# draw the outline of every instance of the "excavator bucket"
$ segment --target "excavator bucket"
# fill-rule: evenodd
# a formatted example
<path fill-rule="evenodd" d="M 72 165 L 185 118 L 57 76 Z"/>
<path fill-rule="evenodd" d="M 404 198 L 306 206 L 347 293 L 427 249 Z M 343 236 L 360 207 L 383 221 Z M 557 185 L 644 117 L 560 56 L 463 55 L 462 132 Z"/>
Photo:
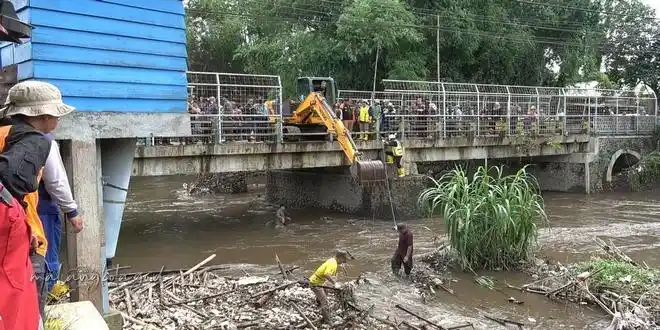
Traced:
<path fill-rule="evenodd" d="M 351 167 L 351 173 L 354 178 L 362 184 L 373 184 L 386 181 L 386 168 L 382 161 L 378 160 L 359 160 L 355 161 Z"/>

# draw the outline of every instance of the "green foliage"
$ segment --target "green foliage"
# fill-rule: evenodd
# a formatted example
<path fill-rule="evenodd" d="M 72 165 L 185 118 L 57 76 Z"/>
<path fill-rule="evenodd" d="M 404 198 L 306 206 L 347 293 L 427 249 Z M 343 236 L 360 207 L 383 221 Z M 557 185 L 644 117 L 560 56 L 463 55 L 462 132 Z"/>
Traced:
<path fill-rule="evenodd" d="M 607 35 L 603 47 L 603 54 L 605 58 L 605 66 L 608 74 L 614 82 L 634 86 L 641 82 L 646 83 L 655 91 L 656 95 L 660 94 L 660 61 L 659 57 L 660 51 L 660 27 L 657 20 L 655 10 L 638 0 L 616 0 L 611 2 L 610 10 L 620 14 L 605 16 L 600 28 Z"/>
<path fill-rule="evenodd" d="M 195 70 L 276 74 L 282 75 L 288 94 L 292 94 L 296 76 L 309 75 L 334 76 L 340 88 L 367 90 L 371 88 L 376 51 L 379 50 L 377 81 L 386 78 L 421 80 L 435 80 L 439 74 L 442 80 L 521 85 L 566 85 L 587 80 L 597 80 L 605 85 L 611 79 L 612 84 L 632 83 L 642 80 L 657 88 L 659 61 L 651 61 L 659 52 L 658 25 L 641 18 L 649 10 L 636 0 L 567 0 L 558 5 L 517 1 L 383 0 L 343 0 L 323 1 L 299 0 L 188 0 L 186 18 L 190 69 Z M 609 80 L 599 74 L 602 55 L 606 55 Z M 602 14 L 603 10 L 626 12 L 626 18 Z M 435 69 L 438 56 L 440 64 L 440 73 Z M 558 73 L 553 72 L 552 66 L 560 67 Z"/>
<path fill-rule="evenodd" d="M 660 270 L 654 269 L 649 269 L 635 266 L 629 263 L 614 260 L 597 258 L 587 262 L 579 264 L 577 268 L 578 272 L 602 270 L 591 277 L 591 285 L 595 291 L 601 291 L 616 288 L 619 293 L 629 295 L 638 296 L 647 292 L 660 285 Z"/>
<path fill-rule="evenodd" d="M 443 216 L 452 249 L 456 251 L 463 269 L 493 269 L 510 268 L 528 259 L 535 246 L 538 233 L 537 222 L 547 220 L 543 202 L 536 179 L 526 172 L 526 166 L 513 175 L 504 175 L 502 167 L 488 167 L 480 166 L 471 180 L 463 169 L 459 167 L 445 174 L 437 181 L 432 178 L 434 185 L 421 193 L 418 199 L 419 206 L 429 215 L 439 210 Z"/>
<path fill-rule="evenodd" d="M 554 140 L 552 141 L 548 141 L 547 144 L 549 146 L 555 151 L 558 151 L 562 149 L 562 141 L 558 140 Z"/>
<path fill-rule="evenodd" d="M 629 181 L 630 185 L 633 190 L 642 190 L 651 185 L 660 182 L 660 151 L 657 150 L 643 156 L 638 163 L 629 173 Z"/>
<path fill-rule="evenodd" d="M 339 47 L 343 49 L 349 59 L 356 62 L 360 56 L 375 54 L 375 49 L 394 49 L 400 47 L 404 42 L 415 43 L 424 40 L 421 34 L 410 22 L 415 22 L 415 17 L 399 0 L 356 0 L 346 7 L 336 23 L 337 27 L 336 36 L 340 40 Z"/>

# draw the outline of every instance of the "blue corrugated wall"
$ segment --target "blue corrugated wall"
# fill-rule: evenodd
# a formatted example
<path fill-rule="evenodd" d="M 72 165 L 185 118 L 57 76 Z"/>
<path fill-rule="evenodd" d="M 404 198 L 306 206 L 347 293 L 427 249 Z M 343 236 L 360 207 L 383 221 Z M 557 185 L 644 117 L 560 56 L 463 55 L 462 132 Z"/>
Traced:
<path fill-rule="evenodd" d="M 184 8 L 181 0 L 13 0 L 20 18 L 35 26 L 31 42 L 18 46 L 4 44 L 1 49 L 2 65 L 18 64 L 19 80 L 34 78 L 51 82 L 60 88 L 66 101 L 82 111 L 153 112 L 185 112 L 187 105 L 186 55 Z"/>

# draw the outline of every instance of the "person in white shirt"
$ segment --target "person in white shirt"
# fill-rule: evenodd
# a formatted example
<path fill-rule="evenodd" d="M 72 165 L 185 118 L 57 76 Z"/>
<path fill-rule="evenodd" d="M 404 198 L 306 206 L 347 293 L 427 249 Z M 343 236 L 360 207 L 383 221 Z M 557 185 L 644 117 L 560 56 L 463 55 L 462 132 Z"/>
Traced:
<path fill-rule="evenodd" d="M 37 283 L 40 294 L 40 303 L 44 302 L 47 295 L 58 280 L 60 267 L 59 256 L 62 228 L 60 210 L 71 224 L 76 234 L 83 229 L 83 220 L 78 210 L 78 206 L 72 194 L 67 174 L 63 164 L 58 144 L 51 135 L 47 135 L 51 142 L 51 149 L 43 169 L 43 173 L 39 187 L 39 201 L 37 210 L 43 225 L 48 245 L 45 264 L 37 266 L 45 266 L 43 270 L 45 277 L 44 283 Z"/>

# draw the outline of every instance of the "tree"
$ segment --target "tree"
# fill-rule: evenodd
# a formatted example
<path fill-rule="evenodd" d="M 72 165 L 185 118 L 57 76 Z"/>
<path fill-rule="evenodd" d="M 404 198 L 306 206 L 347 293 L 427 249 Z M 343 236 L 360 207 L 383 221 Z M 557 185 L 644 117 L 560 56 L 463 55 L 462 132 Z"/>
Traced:
<path fill-rule="evenodd" d="M 612 6 L 612 10 L 621 14 L 608 19 L 603 23 L 606 27 L 607 39 L 604 45 L 603 50 L 606 71 L 612 81 L 619 84 L 634 87 L 640 83 L 644 83 L 653 89 L 656 95 L 660 95 L 660 30 L 654 9 L 636 0 L 617 0 Z"/>
<path fill-rule="evenodd" d="M 190 67 L 194 69 L 282 75 L 286 94 L 293 95 L 296 76 L 333 76 L 341 89 L 371 90 L 375 53 L 379 51 L 377 82 L 384 78 L 411 80 L 436 80 L 438 75 L 436 65 L 439 59 L 440 79 L 448 81 L 501 84 L 565 86 L 587 81 L 602 80 L 600 70 L 603 59 L 611 82 L 615 84 L 633 84 L 642 80 L 657 89 L 658 67 L 658 28 L 650 25 L 655 22 L 640 18 L 652 14 L 636 0 L 567 0 L 555 3 L 500 0 L 323 0 L 190 0 L 187 20 Z M 624 20 L 618 15 L 608 15 L 606 11 L 626 12 Z"/>
<path fill-rule="evenodd" d="M 244 69 L 242 62 L 234 57 L 237 48 L 245 42 L 245 24 L 241 18 L 227 13 L 233 9 L 231 3 L 219 0 L 189 0 L 188 5 L 188 14 L 186 18 L 186 28 L 189 69 L 197 71 L 240 72 Z"/>

